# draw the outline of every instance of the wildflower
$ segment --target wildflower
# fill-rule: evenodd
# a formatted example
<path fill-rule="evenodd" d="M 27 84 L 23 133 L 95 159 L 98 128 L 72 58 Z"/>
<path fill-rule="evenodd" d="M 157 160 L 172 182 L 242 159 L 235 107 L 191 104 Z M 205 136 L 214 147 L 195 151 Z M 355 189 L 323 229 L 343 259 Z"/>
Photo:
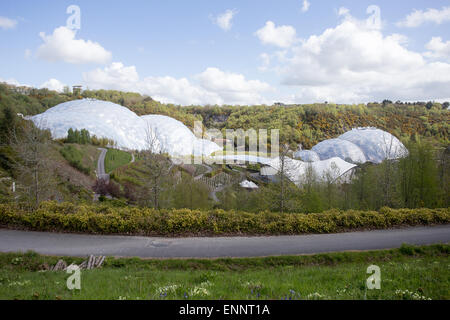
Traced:
<path fill-rule="evenodd" d="M 316 292 L 312 293 L 311 293 L 307 295 L 306 299 L 311 300 L 318 300 L 325 299 L 326 297 L 326 296 Z"/>
<path fill-rule="evenodd" d="M 14 281 L 9 283 L 8 286 L 10 287 L 17 286 L 21 286 L 19 287 L 25 286 L 31 283 L 31 282 L 32 281 L 26 280 L 22 282 L 18 281 Z"/>
<path fill-rule="evenodd" d="M 398 296 L 402 299 L 409 300 L 431 300 L 431 299 L 416 292 L 412 292 L 408 290 L 396 290 L 395 293 Z"/>
<path fill-rule="evenodd" d="M 179 287 L 179 285 L 173 284 L 172 285 L 162 286 L 164 287 L 160 287 L 155 291 L 160 294 L 160 297 L 164 292 L 166 297 L 168 293 L 175 293 L 176 289 L 180 288 Z"/>

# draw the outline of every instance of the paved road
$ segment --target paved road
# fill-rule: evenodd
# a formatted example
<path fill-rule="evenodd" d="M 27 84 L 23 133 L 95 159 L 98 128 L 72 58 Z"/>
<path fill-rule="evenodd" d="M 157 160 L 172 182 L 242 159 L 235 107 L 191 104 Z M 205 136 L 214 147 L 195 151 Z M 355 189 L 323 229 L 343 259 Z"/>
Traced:
<path fill-rule="evenodd" d="M 102 151 L 98 159 L 97 168 L 97 176 L 98 178 L 102 178 L 108 180 L 109 180 L 109 174 L 106 174 L 105 169 L 105 158 L 107 151 L 107 149 L 103 148 L 97 148 Z"/>
<path fill-rule="evenodd" d="M 450 242 L 450 225 L 429 227 L 419 227 L 399 229 L 316 235 L 264 237 L 229 237 L 207 238 L 169 238 L 87 235 L 47 233 L 8 230 L 0 229 L 0 252 L 12 252 L 33 250 L 41 254 L 75 256 L 85 256 L 91 254 L 113 256 L 134 256 L 146 258 L 181 258 L 196 257 L 201 258 L 224 257 L 244 257 L 305 254 L 341 251 L 382 249 L 399 247 L 403 243 L 420 245 Z"/>

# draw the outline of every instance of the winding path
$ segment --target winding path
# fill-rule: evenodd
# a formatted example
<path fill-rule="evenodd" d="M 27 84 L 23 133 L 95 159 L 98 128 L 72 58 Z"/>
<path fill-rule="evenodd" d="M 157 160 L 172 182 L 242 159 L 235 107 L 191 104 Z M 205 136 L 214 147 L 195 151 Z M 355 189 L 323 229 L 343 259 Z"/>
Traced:
<path fill-rule="evenodd" d="M 97 168 L 97 178 L 100 179 L 105 179 L 107 182 L 109 179 L 109 173 L 108 175 L 105 171 L 105 159 L 107 151 L 107 149 L 103 148 L 97 148 L 102 151 L 101 152 L 98 159 Z"/>
<path fill-rule="evenodd" d="M 310 254 L 316 253 L 358 250 L 369 250 L 393 248 L 399 247 L 403 243 L 422 245 L 438 243 L 450 243 L 450 224 L 430 227 L 417 227 L 398 229 L 367 231 L 332 234 L 289 236 L 252 237 L 216 237 L 168 238 L 154 237 L 66 234 L 20 231 L 0 229 L 0 252 L 12 252 L 32 250 L 41 254 L 71 256 L 100 255 L 151 258 L 191 258 L 240 257 Z"/>

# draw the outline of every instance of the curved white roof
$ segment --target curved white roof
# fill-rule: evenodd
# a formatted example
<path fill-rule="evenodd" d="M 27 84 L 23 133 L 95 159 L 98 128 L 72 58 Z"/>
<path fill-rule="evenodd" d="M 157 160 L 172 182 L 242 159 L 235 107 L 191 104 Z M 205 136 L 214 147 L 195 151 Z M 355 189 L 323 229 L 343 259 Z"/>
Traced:
<path fill-rule="evenodd" d="M 350 141 L 359 147 L 363 152 L 367 160 L 374 163 L 380 163 L 386 159 L 397 159 L 407 155 L 408 151 L 402 143 L 394 136 L 389 133 L 379 129 L 373 128 L 357 128 L 347 132 L 337 138 Z"/>
<path fill-rule="evenodd" d="M 216 151 L 221 150 L 219 146 L 213 142 L 203 139 L 199 139 L 192 133 L 190 129 L 181 122 L 168 116 L 160 115 L 145 115 L 141 117 L 152 130 L 155 134 L 162 147 L 162 151 L 174 155 L 187 155 L 191 154 L 196 155 L 201 155 L 203 154 L 208 155 Z"/>
<path fill-rule="evenodd" d="M 319 156 L 315 151 L 309 150 L 301 150 L 294 153 L 294 158 L 296 158 L 306 162 L 311 162 L 320 161 L 320 157 Z"/>
<path fill-rule="evenodd" d="M 258 187 L 254 182 L 247 180 L 245 180 L 240 183 L 240 185 L 241 187 L 249 189 L 258 189 Z"/>
<path fill-rule="evenodd" d="M 310 162 L 305 162 L 288 158 L 285 158 L 285 175 L 293 182 L 299 185 L 303 184 L 304 180 L 309 168 L 311 167 L 318 181 L 324 181 L 328 179 L 333 181 L 340 177 L 356 166 L 357 165 L 349 163 L 338 157 L 334 157 L 329 159 L 320 161 Z M 281 162 L 280 158 L 274 158 L 268 165 L 278 171 L 281 169 Z"/>
<path fill-rule="evenodd" d="M 321 160 L 329 159 L 334 157 L 338 157 L 348 162 L 355 163 L 366 163 L 366 158 L 363 152 L 360 147 L 353 143 L 349 141 L 341 139 L 329 139 L 321 142 L 314 146 L 311 150 L 317 153 Z"/>
<path fill-rule="evenodd" d="M 147 136 L 149 126 L 156 138 L 157 151 L 162 150 L 172 155 L 209 154 L 222 149 L 213 142 L 196 138 L 190 130 L 182 123 L 170 117 L 154 115 L 140 117 L 127 108 L 110 102 L 92 99 L 83 99 L 66 102 L 49 109 L 41 114 L 31 117 L 31 119 L 38 127 L 50 130 L 54 139 L 66 138 L 68 129 L 86 129 L 93 135 L 114 140 L 118 147 L 129 149 L 143 150 L 148 148 Z"/>
<path fill-rule="evenodd" d="M 38 126 L 46 129 L 50 129 L 53 138 L 58 139 L 67 137 L 67 133 L 70 128 L 79 130 L 86 129 L 93 135 L 114 140 L 119 147 L 131 149 L 142 149 L 145 144 L 145 122 L 133 112 L 126 108 L 116 104 L 109 102 L 90 99 L 83 99 L 66 102 L 49 109 L 43 113 L 32 117 L 31 120 Z"/>

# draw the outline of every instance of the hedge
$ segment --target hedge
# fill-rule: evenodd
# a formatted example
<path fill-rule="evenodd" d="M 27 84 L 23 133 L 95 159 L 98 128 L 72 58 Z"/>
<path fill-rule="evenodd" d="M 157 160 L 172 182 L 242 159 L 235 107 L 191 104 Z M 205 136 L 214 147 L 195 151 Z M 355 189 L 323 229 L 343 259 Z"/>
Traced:
<path fill-rule="evenodd" d="M 42 231 L 57 231 L 108 234 L 130 234 L 167 236 L 194 235 L 288 235 L 312 233 L 333 233 L 363 229 L 384 229 L 393 227 L 441 224 L 450 224 L 450 208 L 432 209 L 423 208 L 419 209 L 397 209 L 383 208 L 378 211 L 361 211 L 355 210 L 341 211 L 336 209 L 317 214 L 264 212 L 256 213 L 216 210 L 205 211 L 185 209 L 165 209 L 157 210 L 148 208 L 128 207 L 113 207 L 106 205 L 80 205 L 69 203 L 44 202 L 35 210 L 29 209 L 19 204 L 0 204 L 0 225 L 11 227 Z"/>

